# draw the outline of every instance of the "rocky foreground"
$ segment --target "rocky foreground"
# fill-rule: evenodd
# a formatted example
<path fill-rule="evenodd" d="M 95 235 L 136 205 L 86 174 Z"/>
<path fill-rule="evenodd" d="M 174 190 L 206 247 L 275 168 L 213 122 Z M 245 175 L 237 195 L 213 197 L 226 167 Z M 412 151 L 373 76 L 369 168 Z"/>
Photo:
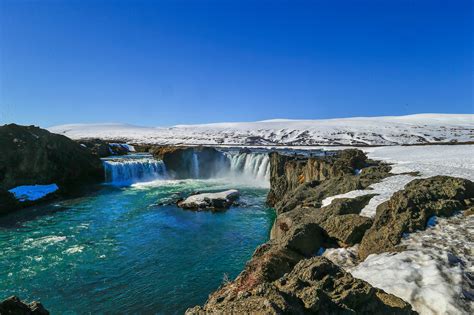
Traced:
<path fill-rule="evenodd" d="M 337 199 L 327 206 L 322 207 L 322 202 L 326 197 L 366 188 L 371 184 L 390 176 L 390 165 L 368 160 L 362 152 L 357 150 L 345 150 L 332 157 L 305 158 L 284 156 L 275 153 L 271 154 L 271 190 L 268 196 L 268 203 L 274 206 L 278 215 L 272 228 L 270 241 L 258 247 L 242 272 L 234 281 L 223 284 L 216 292 L 212 293 L 204 306 L 197 306 L 188 310 L 186 314 L 225 313 L 261 313 L 276 314 L 289 313 L 304 314 L 308 313 L 335 314 L 357 313 L 364 314 L 411 314 L 416 313 L 408 303 L 396 296 L 373 287 L 368 283 L 353 276 L 320 254 L 323 248 L 345 248 L 359 243 L 358 260 L 363 261 L 369 254 L 404 250 L 399 244 L 404 234 L 425 229 L 431 216 L 449 216 L 458 211 L 472 212 L 474 200 L 474 183 L 465 179 L 442 176 L 414 180 L 378 207 L 375 218 L 361 217 L 360 212 L 373 196 L 369 194 L 349 199 Z"/>
<path fill-rule="evenodd" d="M 35 301 L 28 304 L 24 303 L 16 296 L 13 296 L 6 299 L 0 303 L 0 314 L 3 315 L 49 315 L 50 313 L 45 309 L 41 303 Z"/>

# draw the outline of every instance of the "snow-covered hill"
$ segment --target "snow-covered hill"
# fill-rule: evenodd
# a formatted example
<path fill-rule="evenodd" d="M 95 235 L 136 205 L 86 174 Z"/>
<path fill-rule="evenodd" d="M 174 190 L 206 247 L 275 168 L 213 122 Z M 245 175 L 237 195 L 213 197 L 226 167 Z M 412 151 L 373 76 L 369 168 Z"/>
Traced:
<path fill-rule="evenodd" d="M 183 144 L 194 145 L 198 144 L 253 145 L 296 145 L 300 146 L 311 145 L 382 145 L 415 144 L 442 142 L 463 142 L 474 141 L 474 114 L 418 114 L 405 116 L 364 117 L 320 120 L 288 120 L 282 119 L 253 122 L 233 123 L 222 123 L 191 125 L 179 125 L 165 128 L 155 127 L 142 127 L 123 124 L 76 124 L 62 125 L 49 128 L 51 132 L 62 134 L 74 139 L 91 138 L 100 138 L 106 140 L 121 140 L 133 143 L 173 144 Z"/>

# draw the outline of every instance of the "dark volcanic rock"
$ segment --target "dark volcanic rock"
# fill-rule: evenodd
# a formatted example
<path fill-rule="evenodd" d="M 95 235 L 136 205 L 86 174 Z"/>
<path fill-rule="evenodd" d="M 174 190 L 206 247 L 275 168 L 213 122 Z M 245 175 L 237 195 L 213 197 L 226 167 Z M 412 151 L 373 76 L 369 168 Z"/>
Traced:
<path fill-rule="evenodd" d="M 84 146 L 91 151 L 91 153 L 99 157 L 105 157 L 113 155 L 125 155 L 129 153 L 127 148 L 119 144 L 111 145 L 107 142 L 100 139 L 82 139 L 77 141 L 79 143 Z"/>
<path fill-rule="evenodd" d="M 0 215 L 5 214 L 19 207 L 20 206 L 19 201 L 15 198 L 13 194 L 12 194 L 6 190 L 4 190 L 0 189 Z"/>
<path fill-rule="evenodd" d="M 314 257 L 310 259 L 305 259 L 296 264 L 291 272 L 270 283 L 262 283 L 243 291 L 233 283 L 225 285 L 222 289 L 211 295 L 204 307 L 196 307 L 188 310 L 185 314 L 228 313 L 239 314 L 243 313 L 248 314 L 258 313 L 267 314 L 282 314 L 286 313 L 299 314 L 416 314 L 408 303 L 397 297 L 375 288 L 366 282 L 352 277 L 327 259 L 322 257 Z"/>
<path fill-rule="evenodd" d="M 5 194 L 5 190 L 24 185 L 43 185 L 55 183 L 59 186 L 61 192 L 66 192 L 87 183 L 101 182 L 104 178 L 104 172 L 101 160 L 96 156 L 92 155 L 89 150 L 65 136 L 54 134 L 34 126 L 21 126 L 13 124 L 0 126 L 0 146 L 2 150 L 0 157 L 0 190 L 4 191 L 0 197 L 3 201 L 10 198 Z"/>
<path fill-rule="evenodd" d="M 449 216 L 457 211 L 467 209 L 474 199 L 474 183 L 466 179 L 443 176 L 437 176 L 425 179 L 416 179 L 406 185 L 404 189 L 396 193 L 387 201 L 381 204 L 378 208 L 373 225 L 366 233 L 363 238 L 359 248 L 359 255 L 361 259 L 365 259 L 368 255 L 392 250 L 399 243 L 402 238 L 403 234 L 426 228 L 427 221 L 432 216 Z"/>
<path fill-rule="evenodd" d="M 292 229 L 300 225 L 317 224 L 322 232 L 317 248 L 320 246 L 331 247 L 335 245 L 344 247 L 353 245 L 360 242 L 365 232 L 372 224 L 372 219 L 358 215 L 363 207 L 364 207 L 374 195 L 366 195 L 354 198 L 343 198 L 334 200 L 330 205 L 321 208 L 307 207 L 299 207 L 291 211 L 280 214 L 275 221 L 271 231 L 271 240 L 277 240 L 283 238 Z"/>
<path fill-rule="evenodd" d="M 212 177 L 222 170 L 228 168 L 229 161 L 225 158 L 224 154 L 214 148 L 208 147 L 190 147 L 168 146 L 161 147 L 152 147 L 150 150 L 154 157 L 162 160 L 166 166 L 167 170 L 176 178 L 193 178 L 197 176 L 200 178 L 208 178 Z M 199 170 L 199 174 L 195 174 L 195 163 L 198 163 Z"/>
<path fill-rule="evenodd" d="M 41 303 L 35 301 L 29 304 L 23 303 L 17 296 L 13 296 L 6 299 L 0 303 L 0 314 L 3 315 L 49 315 L 49 312 L 45 309 Z"/>
<path fill-rule="evenodd" d="M 349 174 L 354 174 L 355 169 L 360 169 L 367 166 L 367 158 L 363 152 L 359 150 L 349 149 L 338 152 L 333 156 L 315 157 L 305 158 L 307 157 L 281 155 L 281 154 L 274 152 L 270 154 L 270 173 L 271 189 L 268 195 L 267 201 L 270 205 L 274 205 L 279 202 L 282 196 L 303 184 L 317 181 L 319 182 L 327 179 Z"/>
<path fill-rule="evenodd" d="M 290 211 L 298 206 L 320 207 L 324 198 L 358 189 L 364 189 L 390 175 L 390 166 L 368 160 L 362 151 L 350 149 L 338 152 L 332 156 L 308 158 L 286 156 L 275 153 L 270 154 L 271 189 L 268 195 L 267 202 L 274 207 L 279 214 Z M 360 174 L 356 175 L 356 170 L 361 170 Z"/>

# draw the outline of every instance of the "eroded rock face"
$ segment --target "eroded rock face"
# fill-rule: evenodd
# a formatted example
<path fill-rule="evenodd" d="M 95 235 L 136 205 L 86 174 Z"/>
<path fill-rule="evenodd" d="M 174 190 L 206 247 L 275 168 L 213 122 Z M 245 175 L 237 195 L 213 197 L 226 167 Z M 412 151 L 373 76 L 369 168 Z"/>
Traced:
<path fill-rule="evenodd" d="M 372 219 L 360 216 L 359 214 L 361 210 L 369 201 L 374 195 L 365 195 L 359 197 L 348 199 L 349 198 L 336 199 L 330 205 L 321 208 L 309 207 L 298 207 L 291 211 L 280 214 L 276 219 L 271 231 L 271 240 L 277 240 L 283 238 L 289 231 L 297 226 L 312 224 L 316 224 L 321 231 L 321 235 L 319 245 L 325 247 L 332 247 L 336 246 L 345 247 L 351 246 L 360 242 L 366 230 L 372 226 Z"/>
<path fill-rule="evenodd" d="M 189 147 L 167 146 L 163 146 L 161 147 L 153 147 L 148 150 L 155 156 L 155 158 L 161 159 L 165 164 L 168 171 L 176 178 L 209 178 L 215 176 L 220 171 L 229 167 L 229 162 L 222 152 L 210 147 Z"/>
<path fill-rule="evenodd" d="M 72 140 L 64 136 L 50 133 L 46 130 L 32 126 L 21 126 L 14 124 L 0 126 L 0 146 L 2 150 L 0 157 L 0 187 L 2 200 L 8 200 L 9 198 L 5 191 L 18 186 L 27 185 L 46 185 L 56 183 L 62 193 L 67 192 L 85 184 L 103 181 L 104 173 L 102 163 L 98 157 L 91 154 L 89 150 Z M 10 208 L 4 211 L 14 210 Z"/>
<path fill-rule="evenodd" d="M 399 298 L 373 287 L 365 281 L 354 278 L 324 257 L 314 257 L 299 261 L 290 272 L 269 283 L 261 283 L 246 291 L 242 291 L 230 284 L 224 286 L 228 292 L 224 295 L 212 294 L 204 307 L 196 307 L 188 310 L 185 314 L 226 313 L 232 313 L 239 314 L 244 313 L 281 314 L 285 313 L 298 314 L 350 314 L 354 313 L 361 314 L 415 314 L 410 305 Z"/>
<path fill-rule="evenodd" d="M 361 259 L 365 259 L 368 255 L 393 250 L 395 246 L 399 244 L 402 238 L 404 233 L 410 233 L 421 229 L 425 229 L 428 219 L 433 216 L 449 216 L 457 211 L 468 209 L 474 200 L 474 183 L 466 179 L 443 176 L 437 176 L 429 178 L 414 180 L 406 185 L 404 189 L 394 194 L 390 199 L 379 206 L 372 227 L 367 231 L 362 240 L 359 249 L 359 255 Z"/>
<path fill-rule="evenodd" d="M 324 198 L 358 189 L 365 189 L 370 185 L 390 175 L 390 166 L 368 160 L 363 152 L 359 150 L 350 149 L 341 151 L 332 156 L 307 158 L 286 156 L 275 153 L 270 154 L 271 189 L 268 195 L 267 202 L 276 209 L 278 214 L 290 211 L 297 207 L 309 206 L 319 208 Z"/>
<path fill-rule="evenodd" d="M 3 315 L 49 315 L 49 312 L 45 309 L 41 303 L 35 301 L 29 304 L 23 303 L 17 296 L 13 296 L 6 299 L 0 303 L 0 314 Z"/>

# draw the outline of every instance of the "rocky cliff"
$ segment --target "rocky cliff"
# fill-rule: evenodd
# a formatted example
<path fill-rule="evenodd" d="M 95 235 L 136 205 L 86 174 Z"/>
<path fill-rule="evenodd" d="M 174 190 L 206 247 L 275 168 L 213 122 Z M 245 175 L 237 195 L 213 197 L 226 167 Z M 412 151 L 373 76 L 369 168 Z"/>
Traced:
<path fill-rule="evenodd" d="M 234 281 L 225 283 L 215 292 L 210 295 L 206 304 L 188 310 L 187 314 L 222 313 L 255 313 L 278 314 L 286 313 L 307 314 L 311 313 L 326 314 L 410 314 L 415 313 L 409 304 L 398 297 L 373 287 L 369 283 L 353 277 L 320 254 L 323 248 L 349 247 L 358 244 L 360 249 L 358 253 L 361 260 L 373 253 L 404 250 L 399 245 L 404 234 L 424 229 L 430 216 L 448 216 L 459 210 L 473 211 L 474 197 L 474 183 L 468 180 L 443 176 L 421 179 L 415 179 L 385 202 L 378 206 L 375 218 L 364 217 L 359 213 L 375 195 L 368 194 L 353 198 L 334 199 L 331 204 L 323 207 L 321 202 L 324 198 L 358 189 L 364 189 L 388 176 L 391 168 L 385 164 L 368 160 L 362 152 L 357 150 L 345 150 L 330 156 L 305 158 L 297 156 L 287 156 L 271 153 L 271 188 L 267 201 L 276 208 L 277 215 L 268 242 L 258 247 L 244 269 Z"/>
<path fill-rule="evenodd" d="M 288 313 L 305 314 L 364 313 L 409 314 L 413 313 L 410 305 L 397 297 L 375 288 L 363 281 L 355 278 L 325 258 L 315 257 L 322 246 L 346 246 L 359 242 L 372 223 L 371 219 L 362 217 L 357 213 L 373 196 L 365 196 L 354 199 L 339 200 L 328 207 L 320 208 L 322 200 L 327 196 L 365 187 L 389 175 L 390 167 L 367 160 L 366 156 L 359 150 L 346 150 L 332 156 L 309 158 L 294 156 L 285 156 L 275 153 L 271 153 L 271 189 L 268 200 L 275 208 L 278 215 L 272 229 L 270 241 L 257 248 L 252 257 L 238 277 L 233 281 L 225 284 L 210 296 L 205 306 L 188 309 L 188 314 L 218 313 L 222 312 L 239 313 L 260 313 L 275 314 Z"/>
<path fill-rule="evenodd" d="M 0 211 L 8 211 L 11 206 L 15 206 L 15 202 L 7 191 L 12 188 L 24 185 L 45 185 L 54 183 L 58 185 L 62 194 L 68 192 L 84 184 L 99 182 L 104 179 L 104 172 L 100 159 L 78 143 L 64 136 L 53 134 L 43 129 L 33 126 L 21 126 L 13 124 L 0 126 Z"/>

